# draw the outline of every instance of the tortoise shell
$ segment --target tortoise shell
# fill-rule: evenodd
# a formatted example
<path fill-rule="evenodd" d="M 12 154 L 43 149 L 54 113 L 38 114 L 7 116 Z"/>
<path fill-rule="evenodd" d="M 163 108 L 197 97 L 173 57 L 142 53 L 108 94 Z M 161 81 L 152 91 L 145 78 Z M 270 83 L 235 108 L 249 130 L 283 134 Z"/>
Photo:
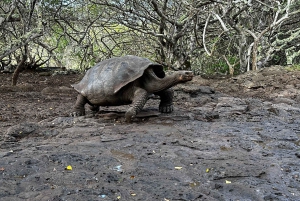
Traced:
<path fill-rule="evenodd" d="M 97 64 L 86 72 L 86 73 L 82 80 L 77 84 L 72 85 L 76 91 L 77 91 L 82 95 L 88 98 L 92 102 L 100 96 L 111 96 L 117 93 L 121 88 L 125 86 L 129 83 L 134 81 L 142 76 L 147 68 L 152 67 L 154 72 L 156 72 L 157 76 L 163 78 L 165 74 L 161 65 L 156 63 L 151 62 L 149 59 L 135 56 L 127 55 L 129 56 L 117 57 L 113 58 L 102 61 Z"/>

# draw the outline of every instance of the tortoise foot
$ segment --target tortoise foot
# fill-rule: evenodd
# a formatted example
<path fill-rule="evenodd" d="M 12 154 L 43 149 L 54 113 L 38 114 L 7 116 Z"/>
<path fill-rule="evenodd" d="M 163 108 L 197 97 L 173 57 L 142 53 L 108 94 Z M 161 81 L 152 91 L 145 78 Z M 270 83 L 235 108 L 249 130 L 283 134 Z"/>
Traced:
<path fill-rule="evenodd" d="M 76 102 L 73 108 L 73 112 L 69 115 L 74 117 L 83 116 L 85 115 L 85 109 L 84 107 L 85 105 L 88 101 L 85 97 L 80 94 L 78 94 Z"/>
<path fill-rule="evenodd" d="M 173 109 L 173 104 L 161 104 L 159 107 L 159 112 L 164 113 L 169 113 L 173 112 L 174 108 Z"/>
<path fill-rule="evenodd" d="M 136 112 L 132 106 L 131 108 L 129 108 L 125 114 L 125 121 L 130 123 L 135 116 L 136 116 Z"/>
<path fill-rule="evenodd" d="M 89 109 L 91 110 L 93 115 L 95 115 L 99 112 L 99 108 L 101 107 L 94 105 L 91 106 L 90 104 Z"/>
<path fill-rule="evenodd" d="M 71 118 L 72 117 L 76 117 L 83 116 L 85 115 L 85 111 L 83 110 L 74 110 L 74 111 L 70 113 Z"/>

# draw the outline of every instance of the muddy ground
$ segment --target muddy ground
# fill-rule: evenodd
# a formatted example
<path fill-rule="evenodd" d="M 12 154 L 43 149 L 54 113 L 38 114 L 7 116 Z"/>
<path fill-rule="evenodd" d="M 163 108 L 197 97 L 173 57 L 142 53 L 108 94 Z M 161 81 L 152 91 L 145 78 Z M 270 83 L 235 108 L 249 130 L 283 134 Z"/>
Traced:
<path fill-rule="evenodd" d="M 78 82 L 83 75 L 73 74 L 66 75 L 31 72 L 21 73 L 17 87 L 10 87 L 12 74 L 0 73 L 0 201 L 23 200 L 72 200 L 126 200 L 167 201 L 182 200 L 186 201 L 203 200 L 253 201 L 268 200 L 293 201 L 300 200 L 300 71 L 291 72 L 281 67 L 273 67 L 264 70 L 253 72 L 227 79 L 204 79 L 198 76 L 191 82 L 175 87 L 175 111 L 170 114 L 161 114 L 157 112 L 159 100 L 154 97 L 148 101 L 142 113 L 131 123 L 125 123 L 123 115 L 128 106 L 116 107 L 102 107 L 98 115 L 88 111 L 85 117 L 69 117 L 77 94 L 69 85 Z"/>

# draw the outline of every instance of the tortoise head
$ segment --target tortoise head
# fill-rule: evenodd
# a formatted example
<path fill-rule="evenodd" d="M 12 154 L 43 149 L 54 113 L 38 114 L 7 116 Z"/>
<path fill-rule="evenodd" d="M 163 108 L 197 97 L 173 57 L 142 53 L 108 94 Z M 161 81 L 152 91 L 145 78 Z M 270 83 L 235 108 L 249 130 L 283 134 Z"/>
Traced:
<path fill-rule="evenodd" d="M 186 82 L 192 80 L 194 74 L 190 71 L 178 71 L 174 72 L 169 75 L 165 75 L 163 71 L 162 67 L 156 69 L 152 67 L 149 67 L 149 68 L 145 70 L 144 76 L 142 78 L 144 85 L 144 86 L 147 91 L 152 93 L 164 90 L 169 88 L 177 84 Z"/>
<path fill-rule="evenodd" d="M 178 81 L 182 83 L 183 82 L 191 81 L 193 78 L 193 72 L 191 71 L 176 71 L 178 72 L 174 72 L 176 73 L 178 77 Z"/>

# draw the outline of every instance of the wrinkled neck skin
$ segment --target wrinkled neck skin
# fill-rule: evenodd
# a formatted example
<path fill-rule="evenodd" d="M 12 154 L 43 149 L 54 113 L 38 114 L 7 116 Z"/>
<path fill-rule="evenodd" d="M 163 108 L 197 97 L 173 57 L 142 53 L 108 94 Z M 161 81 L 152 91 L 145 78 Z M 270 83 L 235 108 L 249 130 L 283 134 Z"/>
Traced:
<path fill-rule="evenodd" d="M 174 72 L 173 74 L 166 76 L 163 78 L 161 78 L 157 77 L 151 68 L 148 68 L 142 78 L 144 87 L 148 92 L 153 93 L 161 91 L 169 88 L 176 85 L 177 84 L 182 82 L 179 78 L 180 72 Z"/>

